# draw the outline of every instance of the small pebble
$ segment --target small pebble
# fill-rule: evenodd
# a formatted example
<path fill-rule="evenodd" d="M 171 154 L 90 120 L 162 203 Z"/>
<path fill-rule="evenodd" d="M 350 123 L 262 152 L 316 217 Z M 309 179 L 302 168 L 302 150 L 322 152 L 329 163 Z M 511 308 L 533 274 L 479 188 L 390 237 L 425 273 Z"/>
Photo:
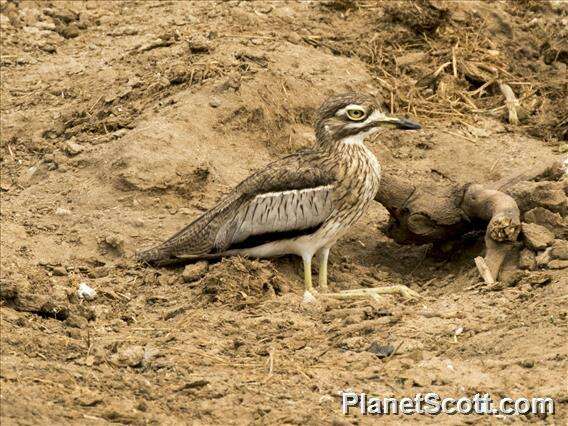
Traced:
<path fill-rule="evenodd" d="M 97 295 L 96 290 L 92 288 L 85 283 L 80 283 L 79 285 L 78 292 L 78 296 L 83 299 L 88 300 L 93 300 L 96 296 Z"/>
<path fill-rule="evenodd" d="M 266 14 L 270 13 L 273 9 L 273 6 L 268 4 L 268 5 L 261 6 L 258 10 L 261 13 Z"/>
<path fill-rule="evenodd" d="M 55 53 L 56 51 L 56 47 L 50 44 L 47 44 L 40 46 L 40 49 L 48 53 Z"/>
<path fill-rule="evenodd" d="M 548 265 L 551 260 L 551 248 L 547 248 L 547 249 L 543 251 L 536 256 L 536 262 L 539 267 L 544 267 Z"/>
<path fill-rule="evenodd" d="M 520 253 L 519 258 L 519 262 L 518 264 L 520 269 L 527 270 L 532 270 L 536 269 L 536 258 L 534 252 L 530 250 L 525 248 Z"/>
<path fill-rule="evenodd" d="M 160 351 L 157 348 L 151 347 L 146 346 L 144 350 L 143 363 L 143 364 L 147 364 L 147 363 L 160 355 Z"/>
<path fill-rule="evenodd" d="M 109 247 L 116 248 L 121 248 L 124 243 L 124 241 L 121 237 L 114 235 L 110 235 L 105 238 L 106 245 L 107 243 Z"/>
<path fill-rule="evenodd" d="M 61 266 L 56 266 L 58 267 L 54 267 L 52 270 L 53 275 L 58 276 L 65 276 L 67 275 L 67 271 L 65 267 Z"/>
<path fill-rule="evenodd" d="M 27 171 L 28 177 L 32 177 L 36 175 L 38 173 L 39 169 L 37 166 L 31 166 Z"/>
<path fill-rule="evenodd" d="M 67 209 L 59 207 L 59 208 L 56 209 L 55 214 L 58 216 L 66 216 L 71 214 L 71 211 Z"/>
<path fill-rule="evenodd" d="M 144 360 L 145 352 L 144 348 L 138 345 L 134 345 L 122 349 L 111 357 L 112 362 L 117 365 L 122 366 L 137 367 L 141 366 Z"/>
<path fill-rule="evenodd" d="M 132 223 L 135 227 L 143 227 L 144 225 L 144 221 L 142 219 L 138 218 L 137 218 L 133 220 Z"/>
<path fill-rule="evenodd" d="M 128 131 L 125 129 L 120 129 L 112 133 L 112 137 L 116 139 L 123 137 Z"/>
<path fill-rule="evenodd" d="M 376 342 L 373 342 L 367 350 L 367 351 L 372 353 L 374 354 L 379 358 L 386 358 L 392 355 L 394 351 L 395 348 L 391 345 L 382 345 Z"/>
<path fill-rule="evenodd" d="M 568 260 L 568 241 L 564 240 L 556 239 L 553 243 L 551 247 L 551 256 L 555 259 Z"/>
<path fill-rule="evenodd" d="M 285 39 L 294 44 L 300 44 L 302 41 L 302 39 L 297 33 L 293 32 L 285 36 Z"/>
<path fill-rule="evenodd" d="M 209 103 L 210 106 L 214 108 L 216 108 L 220 106 L 221 105 L 221 101 L 217 98 L 212 98 Z"/>
<path fill-rule="evenodd" d="M 65 151 L 68 155 L 73 156 L 77 155 L 83 151 L 85 149 L 80 145 L 70 140 L 65 142 L 64 149 Z"/>

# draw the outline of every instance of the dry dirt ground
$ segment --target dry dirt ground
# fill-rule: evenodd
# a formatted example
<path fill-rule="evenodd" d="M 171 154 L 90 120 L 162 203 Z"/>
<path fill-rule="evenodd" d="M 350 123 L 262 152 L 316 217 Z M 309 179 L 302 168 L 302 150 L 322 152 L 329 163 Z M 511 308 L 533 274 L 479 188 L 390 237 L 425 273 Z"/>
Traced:
<path fill-rule="evenodd" d="M 566 150 L 566 115 L 567 8 L 560 2 L 363 2 L 344 0 L 321 2 L 174 2 L 170 1 L 104 2 L 34 2 L 1 0 L 1 154 L 2 168 L 1 191 L 1 419 L 4 424 L 366 424 L 374 420 L 340 413 L 339 392 L 346 389 L 399 397 L 432 391 L 451 398 L 489 392 L 493 397 L 550 396 L 557 401 L 554 416 L 413 416 L 381 419 L 393 422 L 460 424 L 565 423 L 567 414 L 566 269 L 529 270 L 489 292 L 482 283 L 472 261 L 483 245 L 447 258 L 431 257 L 429 247 L 398 246 L 382 234 L 389 214 L 377 203 L 331 253 L 330 284 L 335 289 L 404 284 L 422 294 L 421 300 L 406 301 L 397 296 L 384 296 L 381 301 L 321 302 L 314 306 L 303 306 L 301 265 L 296 258 L 268 260 L 227 259 L 210 265 L 196 280 L 182 277 L 183 268 L 151 268 L 134 264 L 132 252 L 162 240 L 200 214 L 255 168 L 313 142 L 311 127 L 314 110 L 327 94 L 353 88 L 378 94 L 394 113 L 406 114 L 424 124 L 421 132 L 380 134 L 368 143 L 386 168 L 396 169 L 418 182 L 486 182 L 525 167 L 560 158 Z M 526 110 L 518 127 L 503 122 L 504 102 L 493 78 L 508 81 Z M 93 301 L 76 296 L 80 282 L 98 291 Z M 373 344 L 397 349 L 389 358 L 372 353 Z M 557 210 L 566 215 L 566 201 Z"/>

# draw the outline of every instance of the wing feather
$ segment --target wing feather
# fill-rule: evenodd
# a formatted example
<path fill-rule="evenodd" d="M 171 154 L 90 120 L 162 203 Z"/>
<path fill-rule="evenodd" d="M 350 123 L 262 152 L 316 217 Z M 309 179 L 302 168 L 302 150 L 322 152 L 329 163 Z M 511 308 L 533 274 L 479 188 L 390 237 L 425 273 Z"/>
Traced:
<path fill-rule="evenodd" d="M 139 260 L 157 264 L 174 262 L 180 258 L 197 258 L 225 250 L 233 244 L 244 241 L 247 237 L 269 233 L 308 229 L 322 223 L 332 211 L 332 198 L 331 193 L 336 177 L 326 173 L 313 165 L 322 159 L 316 151 L 304 151 L 284 158 L 251 175 L 237 186 L 214 207 L 164 242 L 153 248 L 136 253 Z"/>
<path fill-rule="evenodd" d="M 323 223 L 332 211 L 332 198 L 328 195 L 333 189 L 333 185 L 323 185 L 318 187 L 267 193 L 258 195 L 240 207 L 235 216 L 221 227 L 215 241 L 215 247 L 219 250 L 225 250 L 232 245 L 243 241 L 252 236 L 280 232 L 309 229 Z M 284 214 L 280 213 L 280 206 L 291 207 L 284 209 Z"/>

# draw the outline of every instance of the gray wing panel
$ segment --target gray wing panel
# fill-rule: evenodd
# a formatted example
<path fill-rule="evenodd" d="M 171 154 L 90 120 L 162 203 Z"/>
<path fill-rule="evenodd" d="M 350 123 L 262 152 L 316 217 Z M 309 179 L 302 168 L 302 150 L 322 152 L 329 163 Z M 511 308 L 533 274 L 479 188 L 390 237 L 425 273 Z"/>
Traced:
<path fill-rule="evenodd" d="M 236 213 L 234 218 L 221 227 L 215 239 L 215 246 L 219 249 L 225 249 L 232 244 L 240 242 L 251 236 L 269 233 L 308 229 L 323 223 L 332 211 L 332 195 L 333 185 L 323 185 L 318 187 L 295 190 L 272 192 L 257 195 L 248 202 L 243 204 Z"/>

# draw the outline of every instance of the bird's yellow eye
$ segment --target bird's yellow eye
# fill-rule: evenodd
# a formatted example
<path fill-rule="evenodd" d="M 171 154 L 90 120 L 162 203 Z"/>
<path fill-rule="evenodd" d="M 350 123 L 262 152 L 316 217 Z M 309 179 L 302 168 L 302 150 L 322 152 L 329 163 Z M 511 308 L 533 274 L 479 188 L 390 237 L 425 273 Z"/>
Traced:
<path fill-rule="evenodd" d="M 360 121 L 364 119 L 366 114 L 364 110 L 362 109 L 356 108 L 352 108 L 347 110 L 347 115 L 350 120 L 356 121 Z"/>

